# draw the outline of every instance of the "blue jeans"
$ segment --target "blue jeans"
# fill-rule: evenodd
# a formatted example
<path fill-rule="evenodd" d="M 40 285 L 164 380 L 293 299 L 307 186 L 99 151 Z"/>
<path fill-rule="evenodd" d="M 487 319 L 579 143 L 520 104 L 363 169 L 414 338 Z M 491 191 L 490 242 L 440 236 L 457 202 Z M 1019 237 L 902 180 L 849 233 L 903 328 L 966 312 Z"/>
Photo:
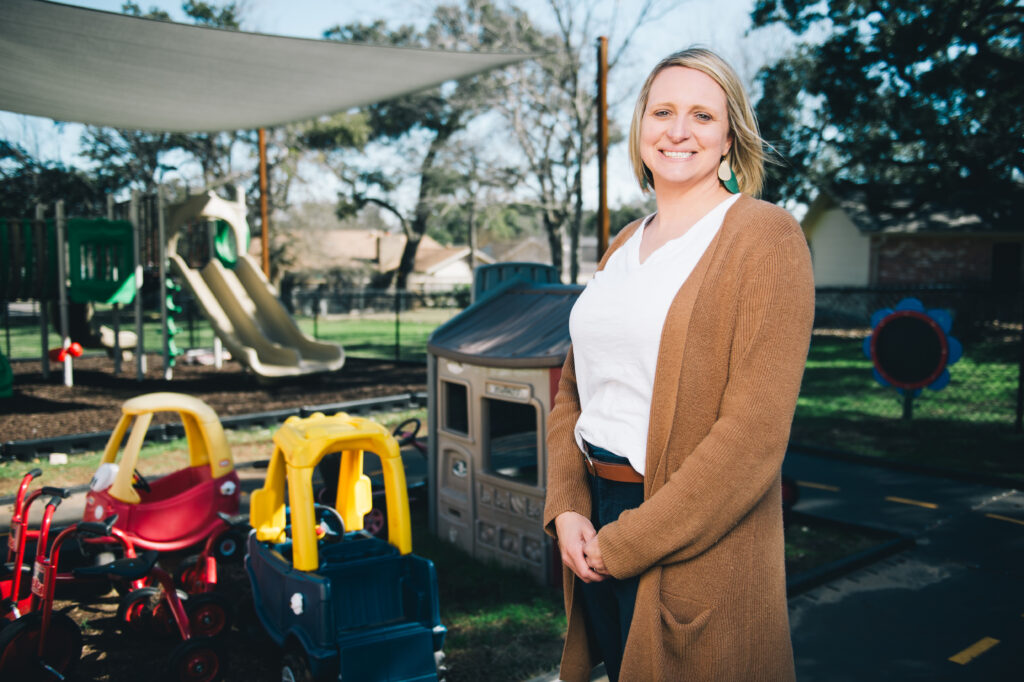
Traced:
<path fill-rule="evenodd" d="M 607 578 L 601 582 L 587 583 L 577 580 L 577 587 L 582 598 L 587 629 L 592 649 L 603 659 L 610 682 L 617 682 L 624 650 L 634 610 L 639 577 L 622 580 Z M 596 530 L 616 520 L 623 511 L 639 506 L 643 500 L 643 483 L 624 483 L 590 476 L 592 503 L 591 520 Z M 588 445 L 591 458 L 604 462 L 629 463 L 626 459 L 601 448 Z"/>

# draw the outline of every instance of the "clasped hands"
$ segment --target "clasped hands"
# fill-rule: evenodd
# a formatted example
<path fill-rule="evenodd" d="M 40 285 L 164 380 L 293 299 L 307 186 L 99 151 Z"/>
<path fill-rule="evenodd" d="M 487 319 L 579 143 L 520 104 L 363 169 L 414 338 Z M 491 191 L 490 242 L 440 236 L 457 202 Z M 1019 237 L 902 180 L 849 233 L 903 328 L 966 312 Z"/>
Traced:
<path fill-rule="evenodd" d="M 568 511 L 558 515 L 555 520 L 555 526 L 562 561 L 584 582 L 599 582 L 610 576 L 602 559 L 596 531 L 590 520 L 576 512 Z"/>

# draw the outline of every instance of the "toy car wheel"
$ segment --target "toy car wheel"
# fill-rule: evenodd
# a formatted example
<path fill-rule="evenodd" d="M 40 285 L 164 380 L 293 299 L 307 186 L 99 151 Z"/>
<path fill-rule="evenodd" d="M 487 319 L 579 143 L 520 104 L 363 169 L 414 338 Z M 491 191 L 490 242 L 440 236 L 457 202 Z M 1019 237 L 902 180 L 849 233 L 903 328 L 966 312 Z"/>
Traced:
<path fill-rule="evenodd" d="M 214 591 L 191 596 L 186 603 L 186 613 L 188 614 L 190 627 L 193 635 L 212 638 L 226 633 L 230 628 L 232 617 L 230 600 L 225 596 Z"/>
<path fill-rule="evenodd" d="M 447 667 L 445 663 L 445 653 L 442 651 L 435 651 L 434 656 L 438 682 L 446 682 Z"/>
<path fill-rule="evenodd" d="M 299 645 L 292 643 L 286 650 L 282 659 L 282 673 L 281 678 L 282 682 L 329 682 L 338 679 L 337 662 L 333 660 L 324 662 L 319 665 L 320 670 L 315 673 L 304 650 Z"/>
<path fill-rule="evenodd" d="M 184 641 L 173 650 L 170 656 L 169 679 L 181 682 L 211 682 L 222 679 L 223 675 L 224 659 L 223 652 L 215 640 L 203 637 L 195 637 Z"/>
<path fill-rule="evenodd" d="M 214 555 L 217 560 L 232 563 L 238 563 L 243 559 L 245 543 L 247 538 L 246 534 L 235 528 L 230 528 L 217 537 L 214 543 L 213 550 Z"/>
<path fill-rule="evenodd" d="M 125 634 L 141 634 L 149 628 L 153 613 L 154 605 L 160 594 L 159 588 L 153 587 L 145 587 L 128 592 L 121 598 L 117 614 L 117 621 Z"/>
<path fill-rule="evenodd" d="M 45 641 L 42 662 L 39 656 L 40 637 L 42 624 L 42 612 L 32 612 L 10 623 L 0 631 L 0 670 L 4 679 L 17 680 L 35 680 L 41 671 L 40 661 L 63 677 L 68 677 L 81 656 L 82 642 L 81 632 L 77 624 L 65 614 L 58 612 L 51 613 L 49 627 Z"/>
<path fill-rule="evenodd" d="M 284 654 L 282 661 L 282 665 L 281 678 L 282 682 L 313 682 L 314 678 L 305 656 L 299 651 L 289 651 Z"/>

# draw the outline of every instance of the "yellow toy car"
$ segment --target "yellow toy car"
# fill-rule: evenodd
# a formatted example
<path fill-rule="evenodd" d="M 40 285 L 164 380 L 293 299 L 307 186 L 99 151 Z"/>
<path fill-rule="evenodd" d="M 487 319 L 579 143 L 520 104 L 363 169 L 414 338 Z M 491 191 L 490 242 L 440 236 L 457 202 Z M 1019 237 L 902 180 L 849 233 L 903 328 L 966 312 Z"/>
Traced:
<path fill-rule="evenodd" d="M 282 679 L 299 680 L 423 681 L 439 679 L 446 628 L 440 622 L 436 574 L 432 562 L 411 554 L 411 531 L 405 475 L 397 441 L 384 427 L 368 419 L 339 413 L 329 417 L 319 413 L 306 418 L 290 417 L 273 436 L 275 445 L 263 488 L 253 493 L 250 502 L 250 531 L 245 564 L 251 582 L 255 612 L 271 638 L 284 648 Z M 380 458 L 384 480 L 389 538 L 387 542 L 363 530 L 363 517 L 372 507 L 371 481 L 363 472 L 363 451 L 374 452 Z M 335 507 L 314 502 L 313 471 L 325 455 L 341 452 Z"/>

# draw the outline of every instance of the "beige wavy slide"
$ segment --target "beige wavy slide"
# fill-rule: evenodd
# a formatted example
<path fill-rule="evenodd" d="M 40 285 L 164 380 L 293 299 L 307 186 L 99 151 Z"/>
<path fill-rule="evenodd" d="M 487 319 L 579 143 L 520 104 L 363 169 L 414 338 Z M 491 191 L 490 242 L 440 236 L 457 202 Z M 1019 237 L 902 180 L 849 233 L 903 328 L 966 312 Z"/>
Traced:
<path fill-rule="evenodd" d="M 235 267 L 229 270 L 214 258 L 199 270 L 191 268 L 175 249 L 177 238 L 175 234 L 166 252 L 172 268 L 195 299 L 214 332 L 234 358 L 246 365 L 261 377 L 276 378 L 337 370 L 343 366 L 345 357 L 341 345 L 315 340 L 303 333 L 280 301 L 275 288 L 266 278 L 253 258 L 241 253 Z M 186 211 L 194 216 L 238 219 L 234 211 L 216 210 L 207 203 L 206 210 Z M 173 215 L 170 225 L 175 226 L 184 222 L 182 215 Z"/>

